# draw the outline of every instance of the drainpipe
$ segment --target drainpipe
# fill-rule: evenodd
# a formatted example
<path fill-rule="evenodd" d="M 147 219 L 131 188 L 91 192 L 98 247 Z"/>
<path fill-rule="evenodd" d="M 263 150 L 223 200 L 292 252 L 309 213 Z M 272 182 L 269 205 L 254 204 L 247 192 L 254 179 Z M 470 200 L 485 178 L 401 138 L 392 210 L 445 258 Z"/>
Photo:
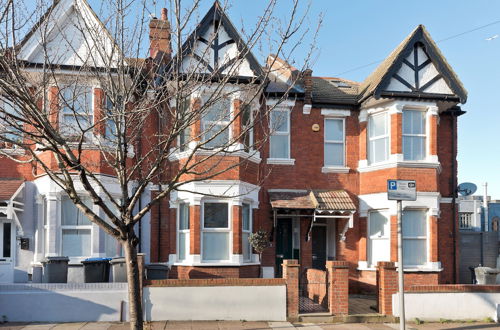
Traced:
<path fill-rule="evenodd" d="M 489 231 L 489 218 L 488 199 L 488 195 L 487 188 L 488 184 L 486 181 L 484 184 L 483 209 L 485 211 L 483 212 L 484 216 L 484 230 L 485 232 Z"/>
<path fill-rule="evenodd" d="M 452 137 L 451 141 L 452 141 L 451 163 L 452 167 L 452 181 L 451 179 L 452 189 L 452 226 L 453 234 L 452 232 L 453 242 L 453 283 L 457 283 L 457 258 L 456 237 L 457 231 L 456 202 L 457 187 L 456 154 L 456 141 L 457 137 L 456 135 L 457 115 L 455 110 L 454 112 L 452 108 L 451 114 L 452 118 L 452 125 L 451 129 Z"/>

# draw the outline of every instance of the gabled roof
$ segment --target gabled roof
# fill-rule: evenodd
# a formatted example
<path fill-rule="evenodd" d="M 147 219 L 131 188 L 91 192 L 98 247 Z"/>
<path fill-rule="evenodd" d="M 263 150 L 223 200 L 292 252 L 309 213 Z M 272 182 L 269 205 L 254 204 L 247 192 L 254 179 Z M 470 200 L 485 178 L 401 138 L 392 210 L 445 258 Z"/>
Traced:
<path fill-rule="evenodd" d="M 110 51 L 113 47 L 115 50 L 114 54 L 121 54 L 123 57 L 122 50 L 117 46 L 116 42 L 105 26 L 91 7 L 86 0 L 54 0 L 52 4 L 47 9 L 38 21 L 28 32 L 17 46 L 19 59 L 29 63 L 39 46 L 40 36 L 37 34 L 44 23 L 48 23 L 47 30 L 48 34 L 64 33 L 64 26 L 59 25 L 69 19 L 70 10 L 79 8 L 79 14 L 85 22 L 86 26 L 92 28 L 85 31 L 89 33 L 96 33 L 96 37 L 104 37 L 102 46 L 106 51 Z M 48 52 L 52 51 L 53 46 L 61 46 L 59 44 L 55 45 L 49 45 Z M 92 40 L 86 40 L 85 45 L 87 46 L 92 43 Z M 58 65 L 67 66 L 66 63 L 49 63 Z M 74 40 L 63 40 L 68 43 Z M 93 54 L 92 58 L 100 57 Z M 97 61 L 93 63 L 97 66 Z"/>
<path fill-rule="evenodd" d="M 359 103 L 371 96 L 380 97 L 382 91 L 387 87 L 392 76 L 401 68 L 403 61 L 413 51 L 415 43 L 421 43 L 425 49 L 426 53 L 442 77 L 453 92 L 460 100 L 461 103 L 465 103 L 467 98 L 467 92 L 458 77 L 449 64 L 423 25 L 420 25 L 401 42 L 393 51 L 365 80 L 360 87 L 360 92 Z"/>
<path fill-rule="evenodd" d="M 184 43 L 182 47 L 182 59 L 187 55 L 193 54 L 196 43 L 208 30 L 215 22 L 219 22 L 226 32 L 236 45 L 240 54 L 246 54 L 245 58 L 248 62 L 251 70 L 256 77 L 259 77 L 263 75 L 262 69 L 258 62 L 252 53 L 248 48 L 245 41 L 241 37 L 234 26 L 225 13 L 217 0 L 216 0 L 210 9 Z M 213 43 L 210 47 L 214 48 Z"/>

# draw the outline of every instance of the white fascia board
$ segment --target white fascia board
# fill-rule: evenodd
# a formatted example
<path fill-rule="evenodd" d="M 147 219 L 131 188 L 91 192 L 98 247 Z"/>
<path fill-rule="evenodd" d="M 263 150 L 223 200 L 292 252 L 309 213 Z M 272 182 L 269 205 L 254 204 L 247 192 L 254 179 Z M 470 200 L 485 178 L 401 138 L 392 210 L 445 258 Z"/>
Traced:
<path fill-rule="evenodd" d="M 189 182 L 179 187 L 179 190 L 172 191 L 170 198 L 171 203 L 175 204 L 180 201 L 189 201 L 190 204 L 195 205 L 200 205 L 202 199 L 214 199 L 229 200 L 235 205 L 240 205 L 242 201 L 249 201 L 254 209 L 258 207 L 260 187 L 240 180 L 205 180 L 207 181 Z"/>
<path fill-rule="evenodd" d="M 387 200 L 387 192 L 380 193 L 358 195 L 359 203 L 359 216 L 366 217 L 370 210 L 385 209 L 389 210 L 390 215 L 397 215 L 397 202 L 392 200 Z M 439 216 L 440 203 L 441 197 L 439 192 L 417 192 L 417 201 L 403 201 L 403 209 L 427 209 L 429 213 L 427 214 L 434 216 Z"/>
<path fill-rule="evenodd" d="M 37 188 L 39 194 L 44 195 L 61 195 L 65 192 L 51 179 L 49 175 L 44 175 L 32 181 Z M 112 195 L 121 196 L 121 189 L 119 183 L 117 179 L 111 176 L 103 175 L 95 175 L 99 181 L 105 186 L 107 191 Z M 77 192 L 85 193 L 86 191 L 83 186 L 79 178 L 75 174 L 72 178 L 75 188 Z M 101 187 L 96 186 L 95 189 L 98 194 L 103 194 Z M 133 183 L 131 181 L 131 186 L 129 189 L 131 192 Z M 89 179 L 92 185 L 93 180 Z"/>
<path fill-rule="evenodd" d="M 266 104 L 267 106 L 284 107 L 291 107 L 295 106 L 296 100 L 289 99 L 273 98 L 270 98 L 266 99 Z"/>

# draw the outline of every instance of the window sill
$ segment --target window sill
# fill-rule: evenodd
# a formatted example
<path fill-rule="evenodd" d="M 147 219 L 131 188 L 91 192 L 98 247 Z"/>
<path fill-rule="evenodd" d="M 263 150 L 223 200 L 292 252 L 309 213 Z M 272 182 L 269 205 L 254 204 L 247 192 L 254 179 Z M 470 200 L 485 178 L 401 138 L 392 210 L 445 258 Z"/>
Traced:
<path fill-rule="evenodd" d="M 282 165 L 295 165 L 295 159 L 276 158 L 268 158 L 267 160 L 267 164 Z"/>
<path fill-rule="evenodd" d="M 219 149 L 207 150 L 199 150 L 195 151 L 195 155 L 208 156 L 215 155 L 236 157 L 240 157 L 248 160 L 258 164 L 263 160 L 260 157 L 260 152 L 253 150 L 246 151 L 242 149 L 236 149 L 232 150 L 228 148 L 228 150 L 223 150 Z M 181 151 L 176 151 L 171 153 L 168 158 L 171 161 L 178 161 L 187 158 L 192 155 L 193 151 L 192 149 Z"/>
<path fill-rule="evenodd" d="M 324 173 L 349 173 L 350 169 L 349 167 L 336 167 L 324 166 L 326 167 L 322 167 L 321 172 Z"/>
<path fill-rule="evenodd" d="M 383 162 L 371 164 L 365 164 L 358 166 L 358 172 L 363 173 L 375 171 L 385 169 L 397 167 L 410 168 L 426 168 L 437 169 L 439 172 L 441 169 L 441 165 L 439 162 L 419 161 L 393 161 L 387 162 Z"/>

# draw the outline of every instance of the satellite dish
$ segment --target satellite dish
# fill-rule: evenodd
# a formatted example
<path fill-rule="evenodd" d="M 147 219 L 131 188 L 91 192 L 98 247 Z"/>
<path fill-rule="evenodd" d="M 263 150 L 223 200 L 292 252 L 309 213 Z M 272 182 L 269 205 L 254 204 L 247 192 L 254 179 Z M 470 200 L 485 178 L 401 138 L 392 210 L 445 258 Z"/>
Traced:
<path fill-rule="evenodd" d="M 468 196 L 474 194 L 477 190 L 477 186 L 474 184 L 469 182 L 465 182 L 460 184 L 459 183 L 457 190 L 458 193 L 463 196 Z"/>

